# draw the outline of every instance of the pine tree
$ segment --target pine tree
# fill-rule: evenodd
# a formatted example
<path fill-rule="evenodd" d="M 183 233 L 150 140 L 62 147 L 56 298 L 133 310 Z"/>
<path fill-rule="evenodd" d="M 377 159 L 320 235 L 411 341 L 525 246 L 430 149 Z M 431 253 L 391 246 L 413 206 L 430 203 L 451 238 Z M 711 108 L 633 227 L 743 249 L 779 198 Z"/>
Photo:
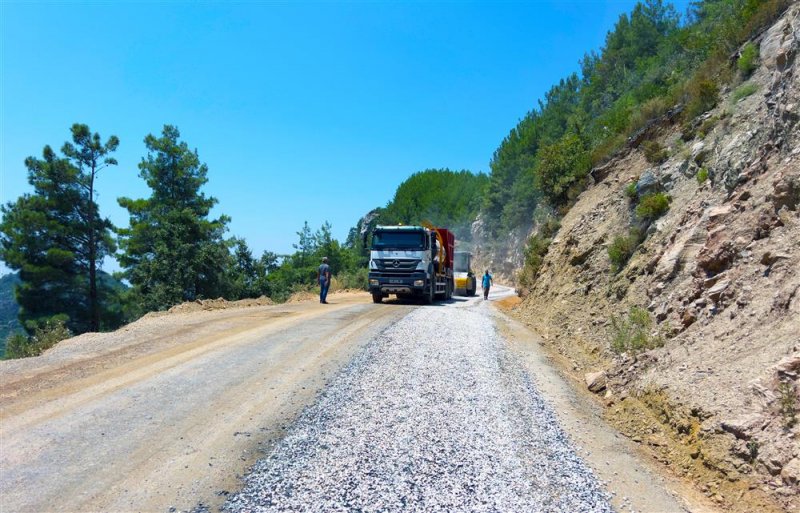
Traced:
<path fill-rule="evenodd" d="M 116 150 L 119 140 L 113 135 L 103 144 L 98 133 L 92 135 L 87 125 L 75 124 L 72 128 L 73 143 L 66 143 L 62 150 L 66 157 L 59 157 L 49 145 L 44 147 L 42 158 L 28 157 L 25 161 L 33 191 L 2 207 L 3 219 L 0 225 L 0 257 L 11 268 L 20 271 L 21 283 L 16 292 L 17 300 L 20 305 L 20 320 L 30 333 L 54 317 L 65 319 L 70 330 L 76 333 L 100 330 L 103 295 L 98 289 L 98 262 L 116 250 L 110 233 L 113 227 L 109 221 L 101 217 L 94 199 L 96 175 L 104 166 L 117 164 L 108 154 Z"/>
<path fill-rule="evenodd" d="M 183 301 L 222 296 L 225 290 L 225 271 L 230 258 L 227 246 L 223 238 L 229 218 L 225 215 L 213 220 L 209 219 L 210 210 L 217 202 L 216 198 L 206 196 L 199 190 L 207 181 L 208 166 L 200 162 L 197 151 L 191 151 L 185 142 L 179 141 L 180 134 L 176 126 L 165 125 L 160 138 L 149 134 L 144 140 L 149 153 L 139 165 L 140 175 L 153 191 L 148 199 L 119 198 L 119 204 L 128 210 L 130 215 L 130 228 L 120 231 L 122 252 L 120 262 L 139 302 L 145 310 L 161 310 Z"/>
<path fill-rule="evenodd" d="M 305 221 L 302 230 L 296 233 L 299 238 L 298 243 L 292 245 L 299 253 L 299 258 L 298 267 L 303 267 L 307 265 L 309 256 L 316 250 L 315 238 L 309 226 L 307 221 Z"/>
<path fill-rule="evenodd" d="M 88 199 L 85 212 L 87 225 L 91 227 L 95 226 L 97 217 L 97 206 L 94 200 L 95 192 L 95 182 L 97 175 L 101 169 L 109 165 L 117 165 L 116 159 L 106 156 L 116 150 L 120 140 L 115 136 L 111 136 L 104 145 L 98 133 L 92 134 L 87 125 L 83 124 L 74 124 L 71 129 L 74 145 L 68 142 L 64 144 L 62 151 L 65 155 L 78 170 L 80 178 L 79 182 Z M 100 327 L 100 309 L 97 280 L 97 263 L 104 255 L 104 249 L 108 249 L 113 252 L 112 248 L 101 248 L 103 233 L 99 233 L 94 229 L 88 229 L 86 258 L 89 266 L 90 331 L 98 331 Z M 106 229 L 111 228 L 110 223 Z"/>

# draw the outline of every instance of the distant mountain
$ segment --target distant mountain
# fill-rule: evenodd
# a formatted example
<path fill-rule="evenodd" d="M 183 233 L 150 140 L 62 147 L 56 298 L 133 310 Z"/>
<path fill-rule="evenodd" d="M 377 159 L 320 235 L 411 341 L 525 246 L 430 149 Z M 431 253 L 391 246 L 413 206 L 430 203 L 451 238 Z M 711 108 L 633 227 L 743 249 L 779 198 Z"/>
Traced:
<path fill-rule="evenodd" d="M 16 331 L 24 332 L 23 328 L 18 319 L 19 307 L 16 301 L 14 293 L 14 287 L 21 282 L 19 277 L 19 273 L 11 273 L 0 277 L 0 359 L 4 356 L 7 336 Z M 118 292 L 128 288 L 125 284 L 106 272 L 100 271 L 98 274 L 98 280 L 103 286 Z"/>
<path fill-rule="evenodd" d="M 22 327 L 18 320 L 19 307 L 15 299 L 14 292 L 14 288 L 20 281 L 18 273 L 12 273 L 0 277 L 0 357 L 5 354 L 5 345 L 7 336 L 15 331 L 22 331 Z"/>

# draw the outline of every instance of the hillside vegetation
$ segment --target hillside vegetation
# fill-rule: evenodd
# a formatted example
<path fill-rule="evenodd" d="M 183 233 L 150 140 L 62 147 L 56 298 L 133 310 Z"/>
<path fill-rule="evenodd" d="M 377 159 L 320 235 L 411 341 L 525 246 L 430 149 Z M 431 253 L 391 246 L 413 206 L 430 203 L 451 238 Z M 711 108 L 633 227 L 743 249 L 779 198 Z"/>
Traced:
<path fill-rule="evenodd" d="M 496 153 L 493 166 L 502 166 L 508 151 L 517 147 L 534 182 L 524 223 L 516 227 L 507 210 L 492 213 L 491 196 L 476 227 L 476 238 L 491 237 L 492 214 L 507 223 L 499 238 L 512 241 L 481 256 L 514 279 L 524 300 L 514 313 L 542 334 L 569 374 L 600 396 L 609 419 L 674 474 L 683 477 L 724 511 L 796 511 L 800 506 L 800 457 L 797 413 L 800 406 L 800 271 L 800 75 L 797 70 L 800 47 L 800 4 L 772 2 L 699 2 L 690 25 L 671 28 L 653 62 L 675 62 L 683 78 L 634 109 L 624 95 L 608 97 L 611 112 L 629 112 L 620 147 L 609 154 L 603 142 L 614 141 L 614 136 L 587 138 L 590 163 L 573 157 L 553 159 L 560 149 L 574 146 L 576 134 L 568 134 L 531 154 L 517 141 L 525 123 L 538 127 L 550 103 L 519 126 Z M 662 73 L 635 59 L 630 62 L 640 86 Z M 548 180 L 553 161 L 564 167 L 566 179 L 558 183 Z M 578 83 L 577 98 L 585 95 L 593 82 L 585 77 Z M 632 30 L 634 16 L 617 24 L 615 31 Z M 651 100 L 664 103 L 653 115 L 644 115 Z M 665 61 L 663 52 L 671 47 L 680 53 Z M 575 100 L 572 113 L 583 113 L 583 103 Z M 611 32 L 604 53 L 616 38 Z M 582 126 L 592 132 L 593 121 Z"/>
<path fill-rule="evenodd" d="M 428 169 L 414 174 L 400 184 L 392 200 L 378 212 L 378 222 L 384 224 L 420 224 L 426 221 L 436 226 L 444 226 L 455 232 L 458 241 L 469 241 L 471 237 L 471 225 L 476 217 L 483 202 L 484 193 L 490 178 L 483 174 L 475 174 L 464 170 L 457 172 L 446 169 L 438 170 Z"/>
<path fill-rule="evenodd" d="M 530 234 L 560 218 L 592 180 L 590 169 L 600 166 L 625 147 L 643 144 L 650 148 L 649 155 L 656 160 L 664 157 L 659 148 L 649 142 L 649 130 L 655 124 L 666 121 L 691 125 L 695 118 L 717 105 L 721 90 L 730 83 L 743 81 L 751 70 L 755 56 L 753 49 L 741 48 L 743 43 L 763 29 L 791 3 L 787 0 L 708 0 L 693 2 L 688 14 L 682 19 L 671 5 L 660 0 L 647 0 L 637 4 L 630 14 L 623 14 L 609 33 L 601 51 L 588 53 L 580 62 L 580 71 L 561 80 L 547 92 L 544 99 L 513 128 L 492 156 L 490 179 L 477 233 L 483 253 L 480 257 L 509 280 L 516 281 L 516 271 L 526 262 L 525 246 Z"/>

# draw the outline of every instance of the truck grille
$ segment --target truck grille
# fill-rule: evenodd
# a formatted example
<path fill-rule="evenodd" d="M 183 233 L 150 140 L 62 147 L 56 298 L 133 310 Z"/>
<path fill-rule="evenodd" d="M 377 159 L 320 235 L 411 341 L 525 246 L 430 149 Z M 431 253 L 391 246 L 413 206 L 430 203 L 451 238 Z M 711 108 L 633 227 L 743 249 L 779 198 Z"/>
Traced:
<path fill-rule="evenodd" d="M 390 273 L 409 274 L 414 272 L 419 262 L 417 259 L 410 260 L 404 259 L 376 259 L 374 261 L 378 270 Z"/>

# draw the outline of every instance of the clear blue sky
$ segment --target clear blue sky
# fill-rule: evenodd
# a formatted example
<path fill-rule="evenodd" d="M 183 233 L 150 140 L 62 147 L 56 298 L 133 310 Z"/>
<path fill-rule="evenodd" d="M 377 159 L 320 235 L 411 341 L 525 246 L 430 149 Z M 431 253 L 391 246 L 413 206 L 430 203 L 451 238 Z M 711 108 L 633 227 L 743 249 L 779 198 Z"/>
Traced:
<path fill-rule="evenodd" d="M 287 254 L 304 220 L 315 230 L 327 219 L 340 241 L 363 214 L 388 202 L 401 181 L 418 170 L 445 167 L 488 173 L 492 153 L 514 125 L 558 79 L 578 70 L 578 61 L 586 51 L 598 48 L 620 14 L 631 10 L 635 1 L 430 2 L 110 2 L 24 2 L 0 0 L 2 51 L 2 100 L 0 202 L 9 202 L 30 189 L 26 181 L 25 156 L 39 156 L 45 143 L 58 149 L 68 138 L 72 122 L 86 123 L 105 138 L 112 134 L 119 136 L 118 166 L 103 170 L 98 183 L 100 210 L 118 226 L 127 226 L 127 212 L 117 205 L 117 196 L 146 197 L 150 193 L 138 175 L 137 164 L 145 153 L 143 138 L 168 124 L 178 125 L 183 138 L 209 166 L 209 181 L 204 191 L 220 200 L 215 212 L 231 215 L 230 234 L 244 237 L 257 255 L 266 249 Z M 689 1 L 675 2 L 682 11 Z"/>

